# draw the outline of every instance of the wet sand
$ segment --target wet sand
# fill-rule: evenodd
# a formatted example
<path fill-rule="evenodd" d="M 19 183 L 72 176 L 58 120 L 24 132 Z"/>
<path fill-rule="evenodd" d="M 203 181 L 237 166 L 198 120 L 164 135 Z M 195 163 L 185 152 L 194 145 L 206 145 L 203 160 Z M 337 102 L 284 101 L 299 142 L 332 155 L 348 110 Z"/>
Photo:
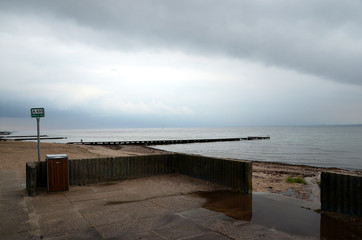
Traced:
<path fill-rule="evenodd" d="M 321 172 L 328 171 L 347 174 L 362 175 L 362 172 L 354 171 L 350 171 L 339 169 L 322 168 L 298 165 L 264 162 L 259 162 L 253 161 L 253 192 L 264 192 L 279 193 L 284 195 L 315 202 L 320 202 L 320 189 L 318 184 L 320 181 Z M 285 180 L 289 177 L 303 177 L 306 182 L 305 185 L 297 183 L 289 183 Z"/>
<path fill-rule="evenodd" d="M 320 196 L 320 192 L 318 184 L 320 180 L 320 173 L 327 170 L 329 171 L 362 175 L 362 172 L 353 172 L 336 169 L 326 169 L 313 167 L 292 165 L 276 163 L 262 162 L 253 162 L 253 192 L 268 192 L 275 193 L 316 202 L 319 202 Z M 67 154 L 70 159 L 81 159 L 103 157 L 110 157 L 155 154 L 163 154 L 168 152 L 142 146 L 98 146 L 76 145 L 49 143 L 41 143 L 41 159 L 44 161 L 47 154 Z M 33 142 L 15 141 L 0 141 L 0 169 L 22 169 L 25 173 L 25 163 L 31 161 L 37 161 L 37 143 Z M 285 181 L 288 176 L 295 177 L 303 177 L 307 183 L 306 185 L 296 183 L 292 184 Z"/>

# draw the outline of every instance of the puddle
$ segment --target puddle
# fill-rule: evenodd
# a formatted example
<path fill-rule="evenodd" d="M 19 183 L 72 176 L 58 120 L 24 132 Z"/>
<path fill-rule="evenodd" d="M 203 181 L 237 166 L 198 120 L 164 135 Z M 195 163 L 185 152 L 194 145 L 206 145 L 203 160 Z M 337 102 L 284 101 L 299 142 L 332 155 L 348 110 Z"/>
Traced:
<path fill-rule="evenodd" d="M 362 239 L 362 224 L 361 222 L 357 223 L 351 223 L 351 218 L 349 218 L 345 216 L 338 216 L 338 214 L 330 214 L 335 216 L 332 217 L 325 214 L 322 214 L 321 223 L 321 239 L 349 239 Z"/>
<path fill-rule="evenodd" d="M 239 220 L 250 221 L 252 220 L 252 198 L 253 198 L 252 194 L 247 195 L 243 194 L 239 194 L 231 191 L 217 191 L 213 192 L 198 192 L 197 195 L 201 197 L 206 199 L 207 201 L 203 207 L 207 209 L 223 213 L 231 217 Z"/>
<path fill-rule="evenodd" d="M 215 211 L 222 212 L 235 219 L 242 220 L 287 233 L 296 236 L 307 237 L 311 237 L 323 239 L 362 239 L 362 225 L 353 224 L 346 221 L 339 220 L 319 213 L 308 207 L 302 206 L 300 200 L 289 198 L 285 198 L 268 193 L 257 193 L 246 195 L 231 191 L 218 191 L 214 192 L 198 192 L 197 195 L 207 200 L 203 207 Z"/>

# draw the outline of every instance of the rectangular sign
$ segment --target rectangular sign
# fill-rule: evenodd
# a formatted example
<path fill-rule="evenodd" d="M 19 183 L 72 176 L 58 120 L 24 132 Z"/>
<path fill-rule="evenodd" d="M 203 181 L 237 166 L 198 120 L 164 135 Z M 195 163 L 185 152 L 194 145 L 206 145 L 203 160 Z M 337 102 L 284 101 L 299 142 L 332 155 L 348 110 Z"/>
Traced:
<path fill-rule="evenodd" d="M 37 118 L 44 117 L 45 115 L 45 113 L 44 108 L 31 108 L 31 117 L 33 118 Z"/>

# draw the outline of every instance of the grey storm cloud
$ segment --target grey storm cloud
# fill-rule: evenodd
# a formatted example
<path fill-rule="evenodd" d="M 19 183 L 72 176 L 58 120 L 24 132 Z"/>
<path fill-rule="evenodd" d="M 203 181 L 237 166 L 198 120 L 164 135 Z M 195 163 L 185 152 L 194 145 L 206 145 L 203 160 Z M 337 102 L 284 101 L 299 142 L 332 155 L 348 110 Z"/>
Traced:
<path fill-rule="evenodd" d="M 362 2 L 358 0 L 340 1 L 315 0 L 293 1 L 284 0 L 270 1 L 197 1 L 193 0 L 185 1 L 96 1 L 88 0 L 66 1 L 2 1 L 0 13 L 7 14 L 15 13 L 40 17 L 45 21 L 69 21 L 90 31 L 92 34 L 85 36 L 80 33 L 75 41 L 84 41 L 102 48 L 116 48 L 131 51 L 141 48 L 164 48 L 181 50 L 189 54 L 218 55 L 260 62 L 268 66 L 274 66 L 321 77 L 328 80 L 355 85 L 362 85 L 362 73 L 361 69 L 362 57 Z M 67 37 L 67 30 L 60 28 L 53 32 Z M 72 38 L 76 38 L 77 34 L 72 32 Z"/>
<path fill-rule="evenodd" d="M 100 126 L 105 127 L 166 126 L 226 126 L 304 124 L 346 124 L 361 123 L 362 91 L 362 2 L 358 0 L 339 1 L 331 0 L 314 0 L 292 1 L 288 0 L 222 1 L 210 0 L 206 1 L 190 0 L 177 1 L 69 0 L 56 1 L 42 0 L 32 1 L 0 0 L 0 124 L 10 128 L 23 127 L 29 119 L 29 109 L 33 107 L 45 107 L 49 126 L 70 128 Z"/>

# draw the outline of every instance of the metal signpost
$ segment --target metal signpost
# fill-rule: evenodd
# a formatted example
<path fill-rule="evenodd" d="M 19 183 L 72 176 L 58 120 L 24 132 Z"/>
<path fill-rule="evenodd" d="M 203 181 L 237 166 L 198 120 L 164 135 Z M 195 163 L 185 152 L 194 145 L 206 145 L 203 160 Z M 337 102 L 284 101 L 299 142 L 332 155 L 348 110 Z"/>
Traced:
<path fill-rule="evenodd" d="M 44 108 L 31 108 L 31 117 L 37 119 L 37 134 L 38 150 L 38 161 L 40 161 L 40 130 L 39 126 L 40 118 L 45 116 L 45 113 Z"/>

